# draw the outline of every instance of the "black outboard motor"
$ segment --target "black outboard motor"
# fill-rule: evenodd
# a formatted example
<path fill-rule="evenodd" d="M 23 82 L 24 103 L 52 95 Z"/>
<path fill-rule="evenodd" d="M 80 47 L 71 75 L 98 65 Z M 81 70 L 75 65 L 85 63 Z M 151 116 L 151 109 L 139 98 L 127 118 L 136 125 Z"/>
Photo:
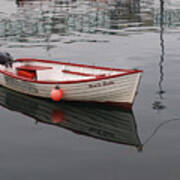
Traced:
<path fill-rule="evenodd" d="M 12 67 L 13 59 L 12 57 L 9 53 L 5 52 L 0 52 L 0 64 L 4 65 L 6 67 Z"/>

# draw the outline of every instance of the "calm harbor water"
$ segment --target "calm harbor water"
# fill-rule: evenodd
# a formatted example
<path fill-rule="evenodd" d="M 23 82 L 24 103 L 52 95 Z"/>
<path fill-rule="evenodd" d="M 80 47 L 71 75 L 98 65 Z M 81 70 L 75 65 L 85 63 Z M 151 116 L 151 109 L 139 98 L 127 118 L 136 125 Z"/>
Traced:
<path fill-rule="evenodd" d="M 23 3 L 13 0 L 0 0 L 0 50 L 10 52 L 15 58 L 28 57 L 61 60 L 68 62 L 125 68 L 138 68 L 144 71 L 138 94 L 131 113 L 111 106 L 69 103 L 54 103 L 40 99 L 25 96 L 0 87 L 0 179 L 38 179 L 60 179 L 67 180 L 71 179 L 88 180 L 113 180 L 122 179 L 126 180 L 137 179 L 179 180 L 180 176 L 179 168 L 180 148 L 180 114 L 179 110 L 180 104 L 180 98 L 179 94 L 180 84 L 179 74 L 180 64 L 179 58 L 180 54 L 179 48 L 180 40 L 180 2 L 176 0 L 117 0 L 101 0 L 97 1 L 79 0 L 62 0 L 27 1 Z M 59 115 L 55 118 L 54 112 Z"/>

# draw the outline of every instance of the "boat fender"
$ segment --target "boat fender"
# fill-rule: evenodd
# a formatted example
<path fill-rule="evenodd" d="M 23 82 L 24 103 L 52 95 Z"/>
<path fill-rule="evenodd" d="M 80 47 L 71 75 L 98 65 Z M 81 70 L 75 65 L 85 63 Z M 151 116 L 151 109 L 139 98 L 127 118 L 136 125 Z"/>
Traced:
<path fill-rule="evenodd" d="M 60 101 L 62 99 L 63 93 L 62 88 L 61 90 L 59 86 L 57 86 L 53 88 L 50 93 L 50 96 L 53 101 Z"/>

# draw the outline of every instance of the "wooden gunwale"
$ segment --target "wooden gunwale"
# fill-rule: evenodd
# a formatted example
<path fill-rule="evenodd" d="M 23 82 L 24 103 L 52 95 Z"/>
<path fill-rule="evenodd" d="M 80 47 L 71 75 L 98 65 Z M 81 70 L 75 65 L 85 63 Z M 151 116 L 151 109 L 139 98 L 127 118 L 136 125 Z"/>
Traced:
<path fill-rule="evenodd" d="M 43 84 L 71 84 L 89 82 L 103 80 L 115 78 L 117 77 L 129 75 L 137 73 L 141 73 L 143 71 L 141 70 L 131 70 L 123 69 L 111 68 L 107 67 L 93 66 L 81 64 L 66 63 L 64 62 L 54 61 L 38 59 L 24 58 L 20 58 L 22 59 L 16 59 L 15 62 L 38 62 L 51 64 L 68 65 L 68 66 L 83 67 L 93 69 L 98 69 L 110 71 L 117 71 L 121 72 L 121 73 L 113 75 L 103 76 L 95 76 L 94 78 L 88 79 L 75 80 L 59 81 L 40 81 L 32 79 L 24 78 L 25 77 L 20 77 L 14 74 L 7 71 L 0 70 L 0 74 L 1 73 L 15 79 L 18 79 L 23 81 L 27 81 L 32 83 Z M 125 73 L 122 73 L 123 72 Z"/>

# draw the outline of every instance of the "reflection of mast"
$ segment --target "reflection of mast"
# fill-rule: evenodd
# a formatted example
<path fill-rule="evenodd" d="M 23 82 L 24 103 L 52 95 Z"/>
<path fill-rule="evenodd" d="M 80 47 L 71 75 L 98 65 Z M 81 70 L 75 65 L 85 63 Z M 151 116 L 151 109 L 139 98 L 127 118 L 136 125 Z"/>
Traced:
<path fill-rule="evenodd" d="M 163 95 L 165 92 L 163 89 L 162 85 L 164 77 L 163 67 L 164 59 L 165 52 L 164 41 L 164 36 L 163 38 L 164 32 L 164 1 L 162 0 L 160 2 L 161 7 L 160 5 L 160 16 L 161 14 L 160 19 L 160 38 L 161 44 L 160 42 L 161 48 L 161 55 L 159 65 L 160 69 L 160 73 L 159 88 L 159 93 L 158 91 L 161 100 L 162 98 L 163 100 Z"/>
<path fill-rule="evenodd" d="M 159 91 L 157 92 L 159 95 L 160 100 L 164 100 L 163 95 L 165 92 L 163 89 L 164 72 L 163 67 L 165 51 L 164 40 L 164 0 L 160 0 L 160 39 L 161 53 L 159 65 L 160 71 L 160 77 L 158 85 L 159 85 Z M 153 109 L 160 110 L 166 109 L 165 108 L 165 107 L 162 103 L 161 101 L 155 101 L 153 104 Z"/>

